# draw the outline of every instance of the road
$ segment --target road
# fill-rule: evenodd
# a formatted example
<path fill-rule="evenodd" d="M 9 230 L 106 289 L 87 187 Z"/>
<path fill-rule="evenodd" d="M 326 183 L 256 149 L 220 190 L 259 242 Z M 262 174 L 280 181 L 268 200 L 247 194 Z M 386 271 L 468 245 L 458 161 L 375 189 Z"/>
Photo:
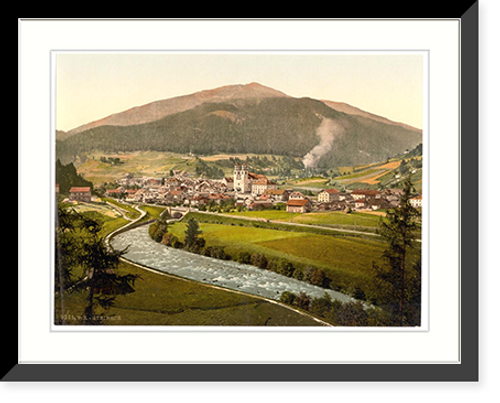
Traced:
<path fill-rule="evenodd" d="M 138 205 L 133 205 L 132 207 L 140 213 L 140 216 L 136 219 L 132 219 L 125 214 L 121 209 L 117 208 L 117 212 L 118 210 L 122 216 L 130 222 L 112 232 L 107 235 L 104 240 L 105 244 L 108 249 L 112 249 L 111 245 L 110 244 L 110 240 L 116 233 L 120 232 L 136 223 L 142 219 L 147 213 L 146 211 L 140 209 Z M 109 204 L 114 208 L 118 207 L 117 206 L 107 202 Z"/>

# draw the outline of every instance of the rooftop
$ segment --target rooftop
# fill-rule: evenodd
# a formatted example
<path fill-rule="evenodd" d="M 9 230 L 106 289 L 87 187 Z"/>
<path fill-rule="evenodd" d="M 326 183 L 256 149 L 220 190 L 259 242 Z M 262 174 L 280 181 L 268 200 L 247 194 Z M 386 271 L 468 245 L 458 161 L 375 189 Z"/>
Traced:
<path fill-rule="evenodd" d="M 282 189 L 268 189 L 263 193 L 266 195 L 281 195 L 285 194 L 286 190 Z"/>
<path fill-rule="evenodd" d="M 376 190 L 364 189 L 356 189 L 351 192 L 352 194 L 369 195 L 375 195 L 380 194 L 380 191 Z"/>
<path fill-rule="evenodd" d="M 275 184 L 275 183 L 266 178 L 262 178 L 253 182 L 253 184 L 260 185 Z"/>
<path fill-rule="evenodd" d="M 303 206 L 310 202 L 306 199 L 292 199 L 294 200 L 290 200 L 287 202 L 287 206 Z"/>
<path fill-rule="evenodd" d="M 70 190 L 70 192 L 90 192 L 91 188 L 89 187 L 72 187 Z"/>

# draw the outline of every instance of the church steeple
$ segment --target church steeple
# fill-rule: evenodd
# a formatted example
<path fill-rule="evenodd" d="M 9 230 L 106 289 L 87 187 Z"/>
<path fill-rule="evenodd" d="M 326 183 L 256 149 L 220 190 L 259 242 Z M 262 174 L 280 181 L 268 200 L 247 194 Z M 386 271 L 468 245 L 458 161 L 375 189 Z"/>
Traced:
<path fill-rule="evenodd" d="M 246 193 L 250 192 L 250 186 L 251 186 L 248 175 L 248 166 L 244 163 L 241 165 L 235 163 L 234 174 L 234 189 L 239 192 Z"/>

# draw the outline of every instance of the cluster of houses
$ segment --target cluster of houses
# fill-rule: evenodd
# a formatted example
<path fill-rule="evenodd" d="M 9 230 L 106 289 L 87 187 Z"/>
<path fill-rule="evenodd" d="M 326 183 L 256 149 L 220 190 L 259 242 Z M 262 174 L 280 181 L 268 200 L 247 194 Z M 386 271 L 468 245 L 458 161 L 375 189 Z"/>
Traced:
<path fill-rule="evenodd" d="M 158 179 L 154 178 L 135 178 L 132 174 L 127 174 L 121 179 L 117 180 L 118 188 L 105 190 L 105 196 L 123 199 L 128 202 L 135 203 L 149 203 L 169 205 L 180 205 L 188 207 L 199 207 L 216 203 L 221 204 L 225 201 L 234 202 L 235 207 L 242 206 L 249 210 L 260 210 L 272 208 L 277 204 L 286 204 L 286 211 L 293 213 L 303 213 L 312 211 L 349 210 L 377 210 L 398 207 L 403 191 L 399 189 L 388 189 L 383 191 L 358 189 L 351 191 L 341 192 L 335 189 L 324 189 L 319 192 L 316 198 L 311 198 L 298 191 L 282 189 L 278 189 L 278 185 L 263 175 L 258 175 L 248 171 L 246 164 L 235 165 L 233 177 L 226 177 L 221 180 L 201 179 L 195 179 L 187 174 L 179 174 L 174 177 Z M 90 201 L 91 195 L 90 188 L 74 188 L 70 189 L 70 200 L 85 201 Z M 416 208 L 422 208 L 422 197 L 418 195 L 409 201 Z"/>

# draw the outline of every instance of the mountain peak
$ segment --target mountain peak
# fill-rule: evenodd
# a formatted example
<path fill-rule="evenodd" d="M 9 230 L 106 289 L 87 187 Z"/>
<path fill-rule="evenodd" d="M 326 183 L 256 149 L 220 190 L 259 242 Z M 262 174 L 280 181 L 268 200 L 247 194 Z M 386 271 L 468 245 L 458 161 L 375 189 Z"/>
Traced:
<path fill-rule="evenodd" d="M 264 85 L 257 82 L 252 82 L 244 85 L 249 89 L 257 89 L 261 91 L 270 92 L 274 93 L 275 94 L 281 94 L 277 96 L 289 96 L 284 93 L 275 89 L 272 88 Z"/>
<path fill-rule="evenodd" d="M 209 101 L 211 102 L 216 101 L 223 102 L 231 99 L 242 98 L 256 98 L 279 97 L 285 97 L 289 96 L 282 92 L 256 82 L 252 82 L 247 84 L 232 84 L 208 90 L 201 91 L 192 95 L 216 97 L 217 99 Z"/>
<path fill-rule="evenodd" d="M 244 85 L 244 86 L 248 88 L 256 88 L 270 90 L 274 91 L 278 92 L 280 92 L 269 87 L 263 85 L 257 82 L 252 82 Z"/>
<path fill-rule="evenodd" d="M 151 122 L 162 118 L 172 114 L 182 112 L 207 102 L 226 102 L 234 99 L 253 98 L 289 97 L 284 93 L 256 82 L 252 82 L 247 84 L 236 84 L 228 85 L 212 89 L 200 91 L 195 93 L 153 102 L 140 106 L 134 107 L 125 111 L 117 113 L 96 121 L 80 126 L 69 131 L 66 135 L 72 135 L 86 130 L 104 125 L 124 126 L 140 124 Z"/>

